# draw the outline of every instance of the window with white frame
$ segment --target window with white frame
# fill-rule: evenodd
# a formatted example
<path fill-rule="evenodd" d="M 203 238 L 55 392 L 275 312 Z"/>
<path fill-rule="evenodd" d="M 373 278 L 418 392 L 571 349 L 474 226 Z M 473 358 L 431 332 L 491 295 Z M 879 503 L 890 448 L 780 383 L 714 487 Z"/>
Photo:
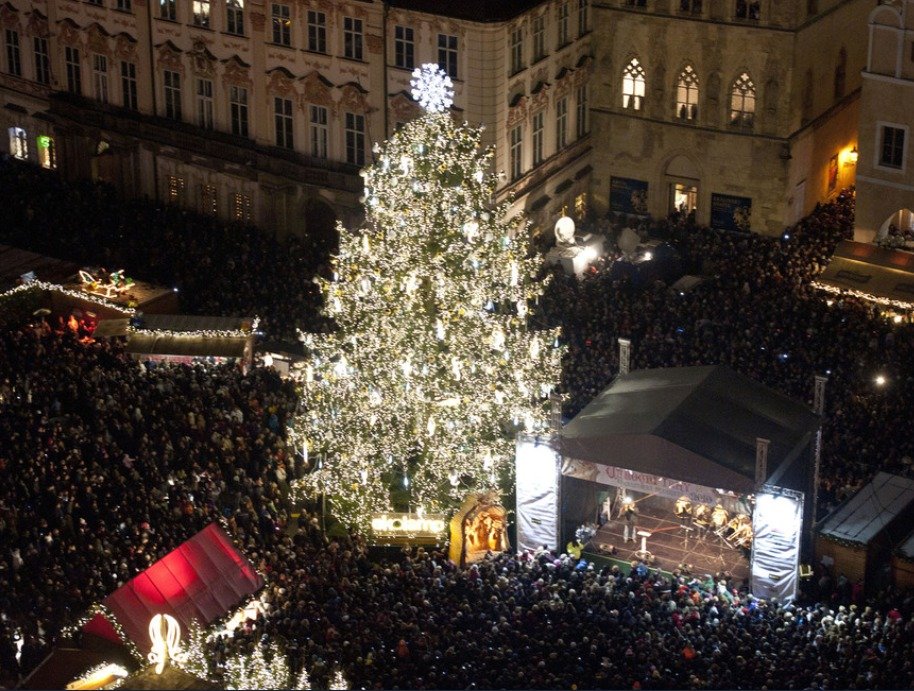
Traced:
<path fill-rule="evenodd" d="M 458 40 L 457 36 L 439 33 L 437 42 L 438 48 L 438 66 L 448 74 L 452 79 L 456 79 L 458 75 Z"/>
<path fill-rule="evenodd" d="M 328 155 L 328 108 L 317 105 L 309 105 L 309 128 L 310 154 L 317 158 L 326 159 Z"/>
<path fill-rule="evenodd" d="M 523 131 L 522 126 L 518 125 L 510 130 L 509 151 L 510 180 L 516 180 L 521 177 L 523 170 Z"/>
<path fill-rule="evenodd" d="M 545 115 L 543 109 L 532 116 L 532 143 L 533 165 L 539 165 L 544 160 L 544 141 Z"/>
<path fill-rule="evenodd" d="M 12 75 L 17 76 L 22 76 L 20 47 L 19 38 L 19 33 L 11 29 L 6 29 L 5 34 L 7 65 L 7 72 Z"/>
<path fill-rule="evenodd" d="M 756 92 L 754 84 L 748 74 L 744 72 L 734 81 L 731 88 L 730 109 L 730 123 L 735 126 L 749 128 L 753 127 L 756 104 Z"/>
<path fill-rule="evenodd" d="M 541 15 L 534 18 L 532 24 L 533 62 L 540 60 L 546 55 L 546 19 L 545 15 Z"/>
<path fill-rule="evenodd" d="M 248 137 L 248 89 L 233 84 L 229 89 L 230 122 L 232 135 L 242 137 Z"/>
<path fill-rule="evenodd" d="M 878 166 L 900 170 L 904 168 L 906 136 L 906 128 L 898 126 L 882 125 L 878 128 L 880 141 L 876 143 L 879 153 Z"/>
<path fill-rule="evenodd" d="M 576 134 L 577 138 L 584 137 L 589 131 L 589 116 L 588 93 L 588 89 L 587 85 L 581 85 L 576 90 Z"/>
<path fill-rule="evenodd" d="M 76 94 L 81 94 L 81 72 L 80 53 L 78 49 L 70 46 L 65 46 L 65 61 L 67 80 L 67 90 Z"/>
<path fill-rule="evenodd" d="M 345 114 L 345 137 L 346 159 L 348 163 L 359 165 L 364 165 L 365 161 L 365 119 L 364 115 L 347 112 Z"/>
<path fill-rule="evenodd" d="M 578 0 L 578 33 L 581 37 L 589 31 L 589 14 L 590 0 Z"/>
<path fill-rule="evenodd" d="M 210 0 L 193 0 L 192 4 L 193 18 L 193 24 L 202 28 L 210 28 L 210 21 L 211 7 Z"/>
<path fill-rule="evenodd" d="M 8 132 L 9 136 L 9 147 L 10 155 L 17 159 L 24 160 L 28 160 L 28 139 L 26 131 L 22 127 L 15 126 L 9 128 Z"/>
<path fill-rule="evenodd" d="M 100 54 L 93 54 L 92 58 L 93 76 L 94 96 L 96 100 L 102 103 L 109 103 L 108 64 L 107 56 Z"/>
<path fill-rule="evenodd" d="M 343 24 L 344 50 L 344 57 L 359 61 L 363 60 L 363 47 L 364 39 L 363 20 L 351 17 L 344 17 Z"/>
<path fill-rule="evenodd" d="M 209 79 L 199 78 L 196 81 L 196 100 L 197 124 L 200 128 L 211 131 L 214 127 L 214 106 L 213 81 Z"/>
<path fill-rule="evenodd" d="M 313 10 L 308 10 L 307 15 L 308 37 L 308 44 L 307 49 L 312 52 L 327 53 L 326 38 L 326 13 Z"/>
<path fill-rule="evenodd" d="M 163 79 L 165 103 L 165 117 L 174 120 L 181 120 L 182 118 L 180 74 L 176 71 L 164 70 Z"/>
<path fill-rule="evenodd" d="M 623 108 L 634 110 L 641 110 L 645 94 L 645 72 L 637 58 L 633 58 L 623 71 L 622 88 L 622 104 Z"/>
<path fill-rule="evenodd" d="M 523 33 L 523 28 L 519 26 L 511 30 L 510 43 L 511 69 L 511 74 L 514 74 L 524 69 L 524 56 Z"/>
<path fill-rule="evenodd" d="M 283 148 L 290 149 L 294 149 L 293 140 L 293 103 L 291 99 L 280 97 L 274 97 L 274 116 L 276 145 Z"/>
<path fill-rule="evenodd" d="M 568 101 L 567 97 L 562 97 L 556 101 L 556 149 L 559 150 L 563 148 L 567 145 L 567 141 Z"/>
<path fill-rule="evenodd" d="M 244 35 L 244 0 L 226 0 L 226 32 L 235 35 Z"/>
<path fill-rule="evenodd" d="M 687 65 L 680 74 L 677 85 L 676 117 L 682 120 L 689 121 L 696 120 L 698 113 L 699 81 L 691 65 Z"/>
<path fill-rule="evenodd" d="M 560 48 L 569 43 L 569 29 L 570 7 L 570 0 L 561 0 L 558 6 L 557 25 L 557 46 Z"/>
<path fill-rule="evenodd" d="M 136 66 L 135 63 L 124 61 L 120 63 L 121 69 L 122 107 L 134 110 L 138 110 Z"/>
<path fill-rule="evenodd" d="M 394 37 L 395 59 L 395 65 L 400 68 L 410 69 L 414 69 L 414 32 L 412 28 L 399 25 L 395 27 Z"/>
<path fill-rule="evenodd" d="M 34 57 L 35 77 L 37 82 L 45 85 L 50 84 L 50 67 L 48 42 L 47 38 L 37 36 L 33 38 Z"/>
<path fill-rule="evenodd" d="M 272 43 L 285 46 L 291 46 L 291 13 L 290 6 L 286 4 L 272 3 Z"/>
<path fill-rule="evenodd" d="M 177 16 L 177 0 L 159 0 L 160 6 L 160 18 L 171 21 L 176 21 Z"/>

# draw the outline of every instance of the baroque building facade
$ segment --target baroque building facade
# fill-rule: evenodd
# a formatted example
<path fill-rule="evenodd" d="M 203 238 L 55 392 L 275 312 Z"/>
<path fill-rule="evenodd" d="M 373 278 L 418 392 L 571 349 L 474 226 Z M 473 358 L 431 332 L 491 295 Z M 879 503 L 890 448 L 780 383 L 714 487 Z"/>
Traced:
<path fill-rule="evenodd" d="M 884 239 L 888 233 L 890 225 L 894 225 L 901 237 L 914 235 L 914 163 L 908 164 L 911 154 L 910 139 L 914 123 L 914 112 L 911 107 L 914 97 L 914 0 L 898 0 L 894 2 L 884 2 L 872 10 L 869 18 L 868 49 L 861 96 L 860 131 L 855 228 L 855 239 L 861 243 Z M 904 245 L 909 249 L 914 248 L 914 242 L 908 240 Z"/>
<path fill-rule="evenodd" d="M 776 235 L 815 206 L 854 182 L 861 72 L 867 61 L 866 22 L 874 0 L 610 0 L 598 0 L 594 6 L 595 79 L 592 83 L 593 157 L 592 201 L 596 210 L 662 216 L 674 210 L 694 211 L 697 221 L 715 227 Z"/>
<path fill-rule="evenodd" d="M 412 68 L 431 61 L 446 70 L 455 82 L 454 117 L 486 125 L 486 144 L 497 145 L 497 168 L 507 173 L 498 194 L 546 225 L 548 215 L 575 204 L 583 211 L 590 176 L 589 95 L 592 23 L 590 0 L 517 0 L 496 4 L 475 0 L 458 3 L 406 0 L 10 0 L 0 7 L 4 45 L 0 86 L 5 107 L 0 111 L 12 156 L 58 169 L 68 178 L 90 178 L 111 183 L 126 196 L 141 196 L 232 219 L 254 222 L 281 233 L 326 232 L 338 218 L 350 226 L 361 220 L 359 169 L 372 159 L 372 146 L 420 111 L 409 95 Z"/>

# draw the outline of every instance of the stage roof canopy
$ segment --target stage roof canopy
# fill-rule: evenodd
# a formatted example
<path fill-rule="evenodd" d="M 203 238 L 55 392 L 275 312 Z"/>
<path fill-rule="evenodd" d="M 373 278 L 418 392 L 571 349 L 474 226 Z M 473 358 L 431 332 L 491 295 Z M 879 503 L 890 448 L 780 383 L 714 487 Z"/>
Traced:
<path fill-rule="evenodd" d="M 819 418 L 805 406 L 724 366 L 719 365 L 634 371 L 620 376 L 565 426 L 562 432 L 562 452 L 564 456 L 679 480 L 709 487 L 738 491 L 752 491 L 755 486 L 756 437 L 768 439 L 768 478 L 780 465 L 791 462 L 809 446 L 819 425 Z"/>
<path fill-rule="evenodd" d="M 148 631 L 149 622 L 155 614 L 169 614 L 176 618 L 186 632 L 194 618 L 202 625 L 207 625 L 225 614 L 263 586 L 263 580 L 248 560 L 236 549 L 231 540 L 219 526 L 213 523 L 161 559 L 106 598 L 102 603 L 122 627 L 125 634 L 144 655 L 151 647 Z M 115 642 L 121 642 L 112 622 L 102 614 L 96 614 L 82 630 Z"/>
<path fill-rule="evenodd" d="M 901 514 L 914 510 L 914 480 L 886 473 L 880 472 L 866 485 L 824 520 L 819 531 L 823 536 L 837 540 L 842 540 L 866 545 L 884 530 Z M 914 546 L 913 540 L 910 547 L 907 542 L 901 546 L 903 551 Z M 897 534 L 896 540 L 904 536 Z M 911 526 L 905 525 L 906 530 Z"/>

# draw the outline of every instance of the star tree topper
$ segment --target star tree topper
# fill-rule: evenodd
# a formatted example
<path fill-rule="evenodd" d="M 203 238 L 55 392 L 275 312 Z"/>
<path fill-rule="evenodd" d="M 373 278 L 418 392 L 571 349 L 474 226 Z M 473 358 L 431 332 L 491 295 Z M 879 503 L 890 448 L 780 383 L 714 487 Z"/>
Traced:
<path fill-rule="evenodd" d="M 415 69 L 412 74 L 411 84 L 412 88 L 411 93 L 414 99 L 429 113 L 436 113 L 443 112 L 449 109 L 453 102 L 453 82 L 446 72 L 434 63 L 426 63 Z"/>

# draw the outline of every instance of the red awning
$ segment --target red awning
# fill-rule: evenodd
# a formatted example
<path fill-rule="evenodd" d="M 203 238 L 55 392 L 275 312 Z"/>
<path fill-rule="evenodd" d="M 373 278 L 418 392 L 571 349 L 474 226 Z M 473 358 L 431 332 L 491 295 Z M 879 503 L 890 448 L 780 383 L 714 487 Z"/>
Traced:
<path fill-rule="evenodd" d="M 156 614 L 171 614 L 186 631 L 195 618 L 201 625 L 208 625 L 262 587 L 264 582 L 253 566 L 235 547 L 230 539 L 218 525 L 213 523 L 107 597 L 103 603 L 122 627 L 126 635 L 142 653 L 148 653 L 151 644 L 148 633 L 149 620 Z M 111 640 L 114 627 L 103 615 L 95 615 L 82 630 Z"/>

